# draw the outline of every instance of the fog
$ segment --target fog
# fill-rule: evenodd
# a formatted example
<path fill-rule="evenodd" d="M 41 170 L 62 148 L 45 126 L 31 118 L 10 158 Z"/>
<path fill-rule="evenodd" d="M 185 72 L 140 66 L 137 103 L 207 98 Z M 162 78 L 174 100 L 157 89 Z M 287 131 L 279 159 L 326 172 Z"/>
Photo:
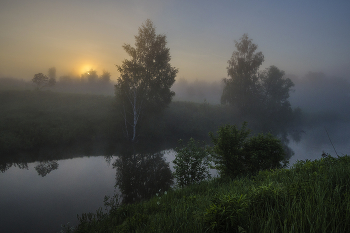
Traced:
<path fill-rule="evenodd" d="M 348 77 L 337 77 L 319 72 L 308 72 L 304 77 L 289 76 L 295 84 L 295 91 L 291 94 L 290 99 L 292 106 L 301 108 L 303 112 L 303 118 L 301 127 L 303 130 L 302 140 L 298 143 L 292 142 L 291 145 L 295 152 L 295 156 L 290 160 L 293 162 L 298 159 L 300 160 L 309 159 L 319 159 L 322 152 L 328 153 L 334 156 L 338 155 L 349 154 L 350 148 L 350 83 Z"/>
<path fill-rule="evenodd" d="M 197 102 L 201 103 L 206 102 L 212 104 L 219 104 L 224 84 L 221 80 L 211 82 L 202 80 L 188 81 L 183 78 L 179 78 L 174 84 L 171 89 L 175 94 L 174 101 L 184 101 Z"/>
<path fill-rule="evenodd" d="M 287 74 L 286 77 L 291 79 L 295 85 L 289 99 L 293 109 L 300 107 L 302 111 L 302 119 L 298 128 L 302 133 L 300 142 L 290 140 L 290 147 L 294 150 L 295 154 L 291 159 L 291 164 L 297 160 L 314 159 L 319 159 L 323 152 L 328 153 L 334 156 L 338 155 L 349 154 L 350 148 L 350 84 L 349 77 L 340 77 L 320 72 L 309 72 L 300 77 L 293 75 Z M 206 101 L 211 104 L 220 104 L 220 100 L 223 88 L 223 84 L 221 80 L 211 82 L 199 80 L 192 81 L 188 81 L 184 79 L 180 79 L 173 85 L 172 89 L 176 94 L 173 100 L 185 101 L 189 101 L 202 103 Z"/>
<path fill-rule="evenodd" d="M 104 76 L 105 73 L 99 75 L 96 71 L 90 71 L 91 73 L 86 72 L 80 76 L 66 75 L 61 76 L 57 78 L 55 85 L 48 87 L 43 87 L 43 90 L 48 90 L 56 92 L 63 92 L 74 93 L 87 94 L 110 95 L 114 95 L 114 83 L 108 77 Z M 0 77 L 0 90 L 33 90 L 37 88 L 36 84 L 30 80 L 26 80 L 9 77 Z"/>
<path fill-rule="evenodd" d="M 310 72 L 301 77 L 286 74 L 286 77 L 290 78 L 295 85 L 289 99 L 293 109 L 299 107 L 302 111 L 302 119 L 297 129 L 302 131 L 300 142 L 290 141 L 290 145 L 295 152 L 295 156 L 290 160 L 303 159 L 314 159 L 319 157 L 323 151 L 331 154 L 335 156 L 337 151 L 338 155 L 346 154 L 350 149 L 350 83 L 348 77 L 338 77 L 320 72 Z M 176 93 L 172 101 L 185 101 L 201 103 L 220 104 L 220 100 L 223 88 L 223 84 L 222 79 L 211 81 L 196 80 L 192 81 L 184 78 L 179 78 L 170 89 Z M 64 75 L 57 78 L 56 85 L 43 89 L 60 92 L 99 94 L 114 96 L 114 82 L 109 79 L 102 79 L 102 75 L 95 72 L 93 76 L 85 74 L 76 77 L 68 75 Z M 0 90 L 9 89 L 34 90 L 36 86 L 31 81 L 18 79 L 11 77 L 0 77 Z"/>

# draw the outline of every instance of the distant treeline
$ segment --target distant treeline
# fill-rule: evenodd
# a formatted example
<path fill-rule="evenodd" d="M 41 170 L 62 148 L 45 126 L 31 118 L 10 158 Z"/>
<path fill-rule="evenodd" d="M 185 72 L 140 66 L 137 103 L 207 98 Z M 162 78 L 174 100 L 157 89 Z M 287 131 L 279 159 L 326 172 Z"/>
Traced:
<path fill-rule="evenodd" d="M 191 82 L 184 79 L 178 79 L 170 89 L 176 93 L 173 101 L 185 101 L 202 103 L 205 102 L 213 104 L 219 104 L 223 88 L 223 84 L 222 80 L 212 82 L 195 80 Z M 59 77 L 54 86 L 45 88 L 43 89 L 59 92 L 79 93 L 92 94 L 114 95 L 114 82 L 110 80 L 105 80 L 100 78 L 96 78 L 76 77 L 67 75 Z M 37 86 L 30 80 L 17 79 L 10 77 L 0 77 L 0 90 L 34 90 Z"/>
<path fill-rule="evenodd" d="M 95 94 L 110 95 L 114 95 L 114 84 L 111 80 L 107 79 L 100 78 L 96 77 L 97 78 L 85 77 L 84 74 L 80 77 L 75 77 L 67 75 L 59 77 L 54 86 L 46 87 L 45 86 L 44 90 L 49 90 L 57 92 L 79 93 L 86 94 Z M 36 89 L 36 85 L 30 80 L 26 80 L 9 77 L 0 77 L 0 90 L 32 90 Z"/>

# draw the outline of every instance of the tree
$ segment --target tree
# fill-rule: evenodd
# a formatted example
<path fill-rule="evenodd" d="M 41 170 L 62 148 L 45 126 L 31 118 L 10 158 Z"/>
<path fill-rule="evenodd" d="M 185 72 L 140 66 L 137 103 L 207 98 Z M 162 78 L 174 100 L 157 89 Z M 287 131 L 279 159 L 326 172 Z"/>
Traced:
<path fill-rule="evenodd" d="M 146 111 L 160 111 L 170 103 L 175 93 L 169 90 L 173 84 L 178 70 L 170 65 L 170 58 L 169 48 L 165 47 L 167 43 L 165 35 L 156 35 L 152 21 L 148 19 L 139 29 L 138 34 L 135 38 L 135 48 L 128 44 L 124 44 L 123 48 L 131 58 L 130 60 L 125 59 L 121 66 L 117 65 L 120 75 L 115 86 L 116 97 L 121 103 L 124 120 L 126 137 L 134 141 L 137 135 L 136 131 L 139 121 Z"/>
<path fill-rule="evenodd" d="M 49 67 L 48 73 L 48 77 L 51 79 L 56 79 L 56 68 L 55 67 L 51 67 L 50 69 Z"/>
<path fill-rule="evenodd" d="M 192 184 L 197 183 L 203 180 L 211 177 L 209 170 L 209 166 L 210 164 L 208 160 L 209 156 L 208 152 L 205 147 L 201 147 L 199 143 L 192 138 L 191 138 L 186 146 L 184 145 L 180 148 L 176 148 L 175 151 L 177 152 L 175 160 L 173 161 L 175 170 L 174 175 L 176 179 L 179 186 L 181 187 Z M 182 143 L 181 139 L 179 143 Z"/>
<path fill-rule="evenodd" d="M 49 67 L 48 74 L 49 79 L 48 81 L 48 85 L 46 86 L 54 86 L 56 83 L 56 69 L 55 67 L 51 67 L 50 69 Z"/>
<path fill-rule="evenodd" d="M 38 89 L 40 89 L 48 82 L 49 78 L 45 75 L 42 73 L 38 73 L 36 74 L 35 74 L 32 80 L 32 82 L 36 84 Z"/>
<path fill-rule="evenodd" d="M 229 78 L 225 78 L 224 81 L 225 87 L 224 85 L 223 93 L 221 99 L 221 103 L 223 104 L 227 103 L 236 106 L 242 110 L 248 110 L 252 104 L 256 103 L 259 93 L 259 85 L 258 70 L 264 60 L 263 52 L 256 52 L 257 48 L 256 44 L 252 43 L 247 34 L 244 34 L 241 38 L 239 42 L 235 41 L 235 46 L 238 51 L 234 51 L 231 58 L 228 62 L 229 66 L 227 68 Z"/>
<path fill-rule="evenodd" d="M 227 125 L 220 127 L 217 133 L 217 136 L 210 132 L 209 134 L 211 138 L 214 145 L 211 149 L 211 155 L 215 164 L 215 167 L 219 172 L 222 177 L 235 177 L 241 174 L 245 173 L 243 150 L 244 145 L 250 133 L 250 129 L 246 129 L 248 123 L 244 122 L 240 130 L 234 125 Z"/>
<path fill-rule="evenodd" d="M 279 69 L 275 66 L 271 66 L 260 74 L 261 85 L 262 99 L 262 104 L 270 109 L 273 108 L 277 108 L 285 106 L 286 107 L 290 106 L 289 99 L 289 94 L 292 90 L 291 89 L 295 84 L 288 78 L 284 78 L 285 72 Z"/>
<path fill-rule="evenodd" d="M 107 71 L 103 71 L 103 73 L 100 77 L 99 80 L 102 82 L 109 83 L 110 81 L 111 74 L 108 72 Z"/>
<path fill-rule="evenodd" d="M 88 82 L 93 83 L 97 81 L 98 79 L 97 71 L 92 69 L 90 69 L 90 70 L 81 75 L 81 77 L 83 80 L 87 80 Z"/>
<path fill-rule="evenodd" d="M 37 89 L 39 90 L 45 87 L 50 87 L 55 85 L 56 83 L 56 69 L 57 68 L 53 67 L 48 70 L 49 76 L 44 75 L 43 73 L 39 73 L 35 74 L 32 80 L 32 82 L 36 84 L 37 85 Z"/>

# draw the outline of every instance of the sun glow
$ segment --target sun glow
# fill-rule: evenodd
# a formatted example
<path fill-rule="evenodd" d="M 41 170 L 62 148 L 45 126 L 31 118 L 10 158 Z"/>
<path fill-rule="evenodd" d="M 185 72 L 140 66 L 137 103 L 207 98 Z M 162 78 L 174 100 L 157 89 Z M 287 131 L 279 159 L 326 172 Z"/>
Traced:
<path fill-rule="evenodd" d="M 80 70 L 80 74 L 87 73 L 91 70 L 94 69 L 92 65 L 85 64 L 87 65 L 83 65 Z"/>

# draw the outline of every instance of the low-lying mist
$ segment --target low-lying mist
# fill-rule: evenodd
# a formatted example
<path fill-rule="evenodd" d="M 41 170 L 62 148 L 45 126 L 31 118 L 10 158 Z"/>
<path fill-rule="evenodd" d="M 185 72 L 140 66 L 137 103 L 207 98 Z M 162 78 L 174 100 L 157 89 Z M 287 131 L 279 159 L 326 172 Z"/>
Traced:
<path fill-rule="evenodd" d="M 224 85 L 223 81 L 221 80 L 211 82 L 199 80 L 192 81 L 188 81 L 183 78 L 175 82 L 171 89 L 173 91 L 176 93 L 174 99 L 176 101 L 181 101 L 196 102 L 201 103 L 206 102 L 212 104 L 220 104 L 220 100 L 222 93 Z"/>
<path fill-rule="evenodd" d="M 337 77 L 333 77 L 320 72 L 310 72 L 301 78 L 295 77 L 290 77 L 295 84 L 295 92 L 291 94 L 290 101 L 293 107 L 301 107 L 303 114 L 302 124 L 301 127 L 304 132 L 300 144 L 292 146 L 296 153 L 296 157 L 292 159 L 316 159 L 315 155 L 318 154 L 318 159 L 322 152 L 329 153 L 335 156 L 350 153 L 350 83 L 348 79 Z M 299 153 L 297 148 L 303 148 Z M 298 154 L 304 156 L 306 157 L 298 157 Z"/>

